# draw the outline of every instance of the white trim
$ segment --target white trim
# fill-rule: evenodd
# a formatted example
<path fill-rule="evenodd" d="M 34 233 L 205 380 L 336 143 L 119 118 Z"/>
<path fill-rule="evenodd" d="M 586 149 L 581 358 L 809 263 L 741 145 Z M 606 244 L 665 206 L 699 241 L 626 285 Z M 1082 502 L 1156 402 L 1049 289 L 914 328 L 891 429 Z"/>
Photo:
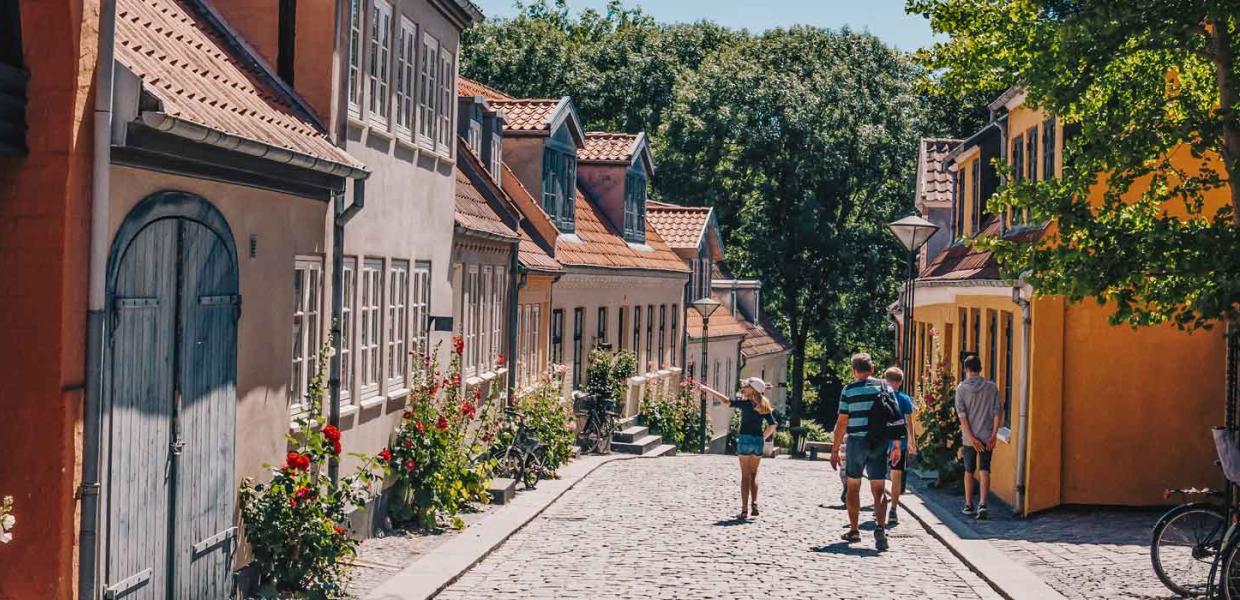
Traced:
<path fill-rule="evenodd" d="M 1016 305 L 1011 303 L 1012 285 L 992 280 L 977 281 L 977 285 L 926 285 L 926 282 L 919 282 L 917 286 L 914 308 L 944 304 L 955 304 L 961 297 L 1000 297 L 1006 300 L 1015 309 Z"/>
<path fill-rule="evenodd" d="M 981 146 L 980 145 L 975 145 L 965 150 L 953 157 L 951 166 L 957 169 L 959 165 L 971 159 L 980 154 L 981 150 Z"/>

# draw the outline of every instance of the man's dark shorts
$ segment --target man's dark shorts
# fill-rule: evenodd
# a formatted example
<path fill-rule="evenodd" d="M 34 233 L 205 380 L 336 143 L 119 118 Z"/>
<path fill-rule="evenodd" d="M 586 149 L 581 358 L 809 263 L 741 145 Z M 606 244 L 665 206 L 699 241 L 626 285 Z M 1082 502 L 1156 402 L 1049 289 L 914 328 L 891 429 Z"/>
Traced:
<path fill-rule="evenodd" d="M 891 465 L 890 469 L 893 471 L 901 471 L 901 472 L 906 470 L 907 456 L 907 451 L 903 450 L 900 455 L 899 460 L 895 463 Z"/>
<path fill-rule="evenodd" d="M 847 440 L 845 469 L 847 477 L 851 479 L 860 479 L 864 475 L 873 481 L 888 479 L 888 460 L 887 443 L 871 444 L 864 436 L 849 436 Z"/>
<path fill-rule="evenodd" d="M 973 473 L 979 470 L 981 471 L 990 472 L 991 466 L 992 451 L 977 452 L 972 446 L 965 446 L 963 456 L 964 464 L 964 469 L 966 473 Z"/>

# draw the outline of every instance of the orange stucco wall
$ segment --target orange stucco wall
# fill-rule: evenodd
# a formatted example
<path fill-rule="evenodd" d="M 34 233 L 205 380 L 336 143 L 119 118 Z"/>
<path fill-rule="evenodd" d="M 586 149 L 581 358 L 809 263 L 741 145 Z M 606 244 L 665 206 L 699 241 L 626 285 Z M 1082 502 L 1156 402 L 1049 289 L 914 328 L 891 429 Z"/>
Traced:
<path fill-rule="evenodd" d="M 91 184 L 93 81 L 97 52 L 98 3 L 90 0 L 20 2 L 26 66 L 29 72 L 27 121 L 28 156 L 0 158 L 0 265 L 11 284 L 0 289 L 0 414 L 0 439 L 4 440 L 4 459 L 0 461 L 0 496 L 14 496 L 17 525 L 12 543 L 0 545 L 0 599 L 52 599 L 73 597 L 76 578 L 78 448 L 84 382 L 89 212 Z"/>

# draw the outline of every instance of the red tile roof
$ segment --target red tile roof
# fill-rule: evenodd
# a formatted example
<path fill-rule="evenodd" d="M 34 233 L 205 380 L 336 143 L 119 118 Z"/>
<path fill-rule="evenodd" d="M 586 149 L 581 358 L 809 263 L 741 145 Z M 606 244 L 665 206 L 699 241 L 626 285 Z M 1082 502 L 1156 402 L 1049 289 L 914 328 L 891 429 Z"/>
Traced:
<path fill-rule="evenodd" d="M 271 85 L 268 74 L 258 72 L 254 57 L 241 54 L 227 32 L 219 30 L 198 15 L 194 9 L 176 0 L 118 0 L 116 24 L 116 59 L 141 79 L 144 90 L 160 101 L 164 114 L 234 136 L 264 143 L 326 161 L 358 168 L 365 166 L 333 144 L 319 127 L 296 106 L 296 97 Z"/>
<path fill-rule="evenodd" d="M 750 358 L 790 351 L 791 345 L 776 328 L 764 316 L 758 324 L 746 323 L 749 329 L 741 345 L 741 352 L 744 357 Z"/>
<path fill-rule="evenodd" d="M 469 231 L 515 240 L 519 238 L 517 233 L 507 225 L 460 167 L 456 167 L 455 204 L 455 221 L 457 225 Z"/>
<path fill-rule="evenodd" d="M 577 154 L 579 161 L 588 162 L 619 162 L 628 163 L 632 161 L 633 155 L 639 136 L 634 134 L 599 132 L 586 132 L 584 148 L 580 149 Z"/>
<path fill-rule="evenodd" d="M 995 280 L 1001 278 L 1000 266 L 990 251 L 974 248 L 966 243 L 959 243 L 947 247 L 936 256 L 919 274 L 918 281 L 930 282 L 937 281 Z M 1016 241 L 1034 241 L 1043 234 L 1044 230 L 1037 228 L 1027 228 L 1003 234 L 1006 239 Z M 993 236 L 1000 234 L 1000 221 L 993 216 L 984 221 L 984 226 L 978 236 Z"/>
<path fill-rule="evenodd" d="M 734 336 L 745 336 L 749 333 L 750 325 L 741 318 L 730 314 L 725 307 L 721 307 L 709 318 L 709 339 Z M 696 310 L 689 308 L 686 312 L 686 331 L 689 337 L 695 339 L 702 339 L 702 319 Z M 711 294 L 716 301 L 723 302 L 723 297 L 717 294 Z"/>
<path fill-rule="evenodd" d="M 514 132 L 543 131 L 549 131 L 552 118 L 563 99 L 520 99 L 518 100 L 492 100 L 490 103 L 493 108 L 505 111 L 508 122 L 503 130 Z"/>
<path fill-rule="evenodd" d="M 922 139 L 920 146 L 918 166 L 917 195 L 916 201 L 919 210 L 929 206 L 950 207 L 952 202 L 952 175 L 948 171 L 944 159 L 953 150 L 960 145 L 963 141 L 951 139 Z"/>
<path fill-rule="evenodd" d="M 575 234 L 580 241 L 572 240 L 571 236 L 558 236 L 555 257 L 561 264 L 619 269 L 651 270 L 688 273 L 689 269 L 660 236 L 654 228 L 648 223 L 645 248 L 632 246 L 606 224 L 597 207 L 578 190 L 576 197 Z"/>
<path fill-rule="evenodd" d="M 532 271 L 547 272 L 559 272 L 563 270 L 562 265 L 548 254 L 533 238 L 532 234 L 523 226 L 520 231 L 521 239 L 518 250 L 518 259 L 524 266 Z"/>
<path fill-rule="evenodd" d="M 489 101 L 502 100 L 512 100 L 512 97 L 480 82 L 462 76 L 458 78 L 458 95 L 463 96 L 482 96 Z"/>
<path fill-rule="evenodd" d="M 682 206 L 650 200 L 647 204 L 647 220 L 660 234 L 671 248 L 696 250 L 710 220 L 711 208 Z"/>
<path fill-rule="evenodd" d="M 502 188 L 519 212 L 523 215 L 521 231 L 542 253 L 544 247 L 554 249 L 555 242 L 559 234 L 558 230 L 547 215 L 512 171 L 507 164 L 502 164 Z M 552 255 L 548 255 L 546 261 L 539 259 L 547 268 L 553 265 L 558 271 L 562 266 Z M 526 265 L 534 269 L 532 264 Z"/>

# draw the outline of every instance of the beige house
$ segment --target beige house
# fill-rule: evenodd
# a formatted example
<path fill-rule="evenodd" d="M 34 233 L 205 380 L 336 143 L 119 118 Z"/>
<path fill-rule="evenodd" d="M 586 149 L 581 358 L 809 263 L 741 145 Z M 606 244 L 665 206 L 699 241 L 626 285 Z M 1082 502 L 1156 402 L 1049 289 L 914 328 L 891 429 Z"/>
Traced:
<path fill-rule="evenodd" d="M 759 376 L 769 387 L 766 396 L 772 401 L 777 411 L 787 415 L 787 380 L 788 362 L 791 345 L 763 313 L 761 306 L 761 282 L 756 280 L 741 280 L 716 278 L 711 282 L 716 298 L 722 298 L 723 308 L 728 310 L 729 314 L 744 325 L 747 331 L 741 344 L 740 380 Z"/>

